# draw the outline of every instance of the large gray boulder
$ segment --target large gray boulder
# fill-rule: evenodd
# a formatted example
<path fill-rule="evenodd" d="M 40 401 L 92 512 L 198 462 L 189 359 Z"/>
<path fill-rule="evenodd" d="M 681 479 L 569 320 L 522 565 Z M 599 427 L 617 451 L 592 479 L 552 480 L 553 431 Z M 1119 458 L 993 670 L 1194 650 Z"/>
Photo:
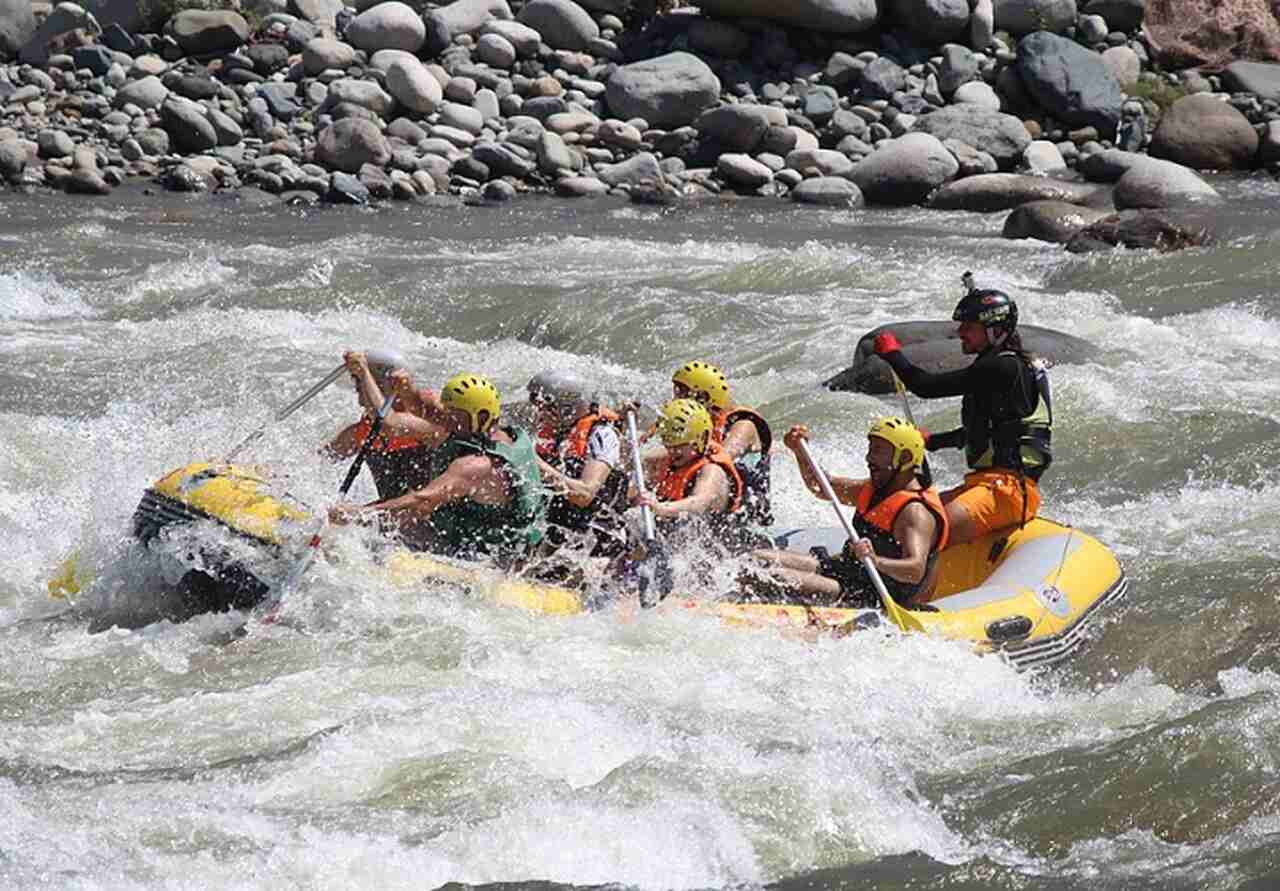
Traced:
<path fill-rule="evenodd" d="M 648 152 L 641 152 L 631 158 L 615 164 L 603 165 L 598 171 L 599 180 L 612 187 L 624 185 L 635 186 L 648 182 L 655 183 L 662 180 L 662 172 L 656 156 Z"/>
<path fill-rule="evenodd" d="M 874 152 L 857 163 L 849 175 L 868 203 L 886 205 L 909 205 L 921 203 L 936 189 L 956 175 L 959 168 L 958 162 L 936 137 L 925 133 L 912 132 L 898 138 L 882 141 Z"/>
<path fill-rule="evenodd" d="M 342 78 L 331 83 L 324 103 L 326 109 L 342 103 L 349 103 L 367 110 L 383 118 L 387 118 L 394 107 L 395 100 L 375 82 L 352 78 Z"/>
<path fill-rule="evenodd" d="M 1005 220 L 1002 231 L 1002 236 L 1009 239 L 1033 239 L 1053 243 L 1064 243 L 1085 227 L 1110 215 L 1111 211 L 1086 207 L 1061 201 L 1044 200 L 1031 202 L 1015 207 Z"/>
<path fill-rule="evenodd" d="M 176 96 L 170 96 L 160 108 L 161 124 L 170 137 L 173 148 L 181 154 L 194 154 L 214 148 L 219 144 L 217 131 L 205 113 L 205 107 L 196 102 Z"/>
<path fill-rule="evenodd" d="M 357 117 L 341 119 L 321 132 L 315 150 L 316 162 L 327 168 L 350 173 L 358 173 L 362 165 L 367 163 L 382 167 L 391 159 L 391 152 L 386 140 L 373 122 Z"/>
<path fill-rule="evenodd" d="M 916 123 L 915 130 L 935 135 L 939 140 L 954 139 L 987 153 L 994 159 L 1002 170 L 1013 170 L 1032 140 L 1021 120 L 1016 117 L 973 104 L 961 104 L 944 108 L 919 117 Z"/>
<path fill-rule="evenodd" d="M 202 56 L 229 52 L 246 43 L 251 32 L 247 22 L 239 13 L 229 10 L 206 10 L 190 9 L 177 12 L 165 26 L 166 33 L 173 37 L 187 55 Z"/>
<path fill-rule="evenodd" d="M 396 58 L 386 67 L 385 83 L 388 93 L 403 107 L 424 116 L 432 114 L 437 110 L 443 99 L 443 92 L 439 82 L 417 58 L 407 55 Z"/>
<path fill-rule="evenodd" d="M 1221 201 L 1219 193 L 1192 170 L 1170 161 L 1148 158 L 1130 167 L 1116 182 L 1113 198 L 1117 210 L 1178 208 L 1204 204 L 1215 204 Z"/>
<path fill-rule="evenodd" d="M 168 89 L 159 78 L 153 75 L 144 77 L 131 81 L 117 91 L 113 99 L 113 105 L 117 108 L 122 108 L 126 105 L 133 104 L 144 110 L 148 110 L 160 107 L 169 93 Z"/>
<path fill-rule="evenodd" d="M 824 385 L 831 390 L 860 392 L 877 395 L 893 394 L 895 389 L 891 367 L 874 353 L 873 345 L 876 335 L 886 330 L 892 330 L 903 344 L 903 352 L 910 361 L 930 372 L 940 373 L 958 370 L 971 364 L 974 357 L 962 353 L 955 335 L 956 323 L 948 321 L 897 321 L 881 326 L 866 333 L 858 340 L 852 365 L 825 381 Z M 1049 329 L 1020 323 L 1018 329 L 1023 345 L 1029 352 L 1054 364 L 1090 362 L 1099 356 L 1098 348 L 1077 337 Z"/>
<path fill-rule="evenodd" d="M 971 13 L 969 0 L 882 0 L 881 8 L 888 20 L 897 23 L 926 46 L 934 46 L 950 41 L 964 39 Z"/>
<path fill-rule="evenodd" d="M 1266 100 L 1280 101 L 1280 64 L 1248 61 L 1235 61 L 1225 67 L 1222 76 L 1224 88 L 1232 91 L 1253 93 Z"/>
<path fill-rule="evenodd" d="M 702 136 L 709 137 L 721 146 L 732 152 L 754 152 L 770 125 L 769 113 L 763 105 L 733 104 L 710 109 L 700 114 L 693 125 Z"/>
<path fill-rule="evenodd" d="M 864 205 L 864 199 L 857 185 L 845 177 L 823 176 L 806 179 L 797 184 L 790 192 L 791 199 L 799 203 L 848 208 L 856 208 Z"/>
<path fill-rule="evenodd" d="M 1017 46 L 1017 70 L 1028 92 L 1040 106 L 1064 124 L 1075 127 L 1094 126 L 1106 138 L 1112 137 L 1119 122 L 1125 97 L 1116 78 L 1100 55 L 1067 38 L 1044 31 L 1036 31 L 1021 39 Z"/>
<path fill-rule="evenodd" d="M 1243 113 L 1228 103 L 1210 94 L 1193 94 L 1178 99 L 1163 114 L 1149 146 L 1149 155 L 1201 170 L 1245 169 L 1254 166 L 1259 142 L 1258 134 Z"/>
<path fill-rule="evenodd" d="M 877 24 L 879 12 L 876 0 L 787 0 L 783 3 L 776 0 L 701 0 L 697 5 L 704 15 L 728 18 L 748 18 L 776 22 L 790 26 L 838 34 L 858 33 L 869 30 Z"/>
<path fill-rule="evenodd" d="M 354 62 L 355 50 L 350 44 L 330 38 L 317 37 L 307 42 L 303 50 L 302 59 L 305 73 L 309 76 L 315 76 L 328 69 L 344 70 Z"/>
<path fill-rule="evenodd" d="M 370 53 L 386 49 L 396 49 L 416 54 L 425 39 L 425 27 L 421 16 L 410 6 L 397 0 L 389 0 L 372 6 L 355 17 L 348 25 L 345 36 L 347 41 L 355 47 Z"/>
<path fill-rule="evenodd" d="M 1022 35 L 1041 30 L 1056 33 L 1062 32 L 1075 25 L 1077 16 L 1076 0 L 993 0 L 994 28 L 1007 31 L 1016 36 Z"/>
<path fill-rule="evenodd" d="M 447 28 L 452 38 L 462 34 L 472 34 L 480 30 L 489 20 L 494 18 L 508 20 L 514 18 L 506 0 L 454 0 L 456 1 L 429 13 Z"/>
<path fill-rule="evenodd" d="M 37 27 L 30 0 L 0 0 L 0 60 L 6 60 L 14 57 L 18 52 L 35 34 Z"/>
<path fill-rule="evenodd" d="M 716 105 L 719 101 L 720 81 L 706 64 L 696 56 L 683 52 L 675 52 L 618 67 L 607 82 L 606 100 L 612 115 L 624 120 L 636 117 L 643 118 L 652 128 L 673 129 L 690 124 L 705 110 Z"/>
<path fill-rule="evenodd" d="M 1111 203 L 1109 189 L 1086 183 L 1070 182 L 1049 177 L 1007 173 L 989 173 L 971 176 L 949 183 L 938 190 L 929 202 L 930 207 L 943 210 L 964 210 L 984 213 L 1005 210 L 1032 202 L 1049 201 L 1096 207 L 1108 207 Z"/>
<path fill-rule="evenodd" d="M 572 0 L 531 0 L 521 11 L 517 17 L 518 22 L 539 32 L 544 42 L 553 49 L 580 50 L 586 49 L 590 41 L 599 37 L 599 27 L 588 12 Z"/>

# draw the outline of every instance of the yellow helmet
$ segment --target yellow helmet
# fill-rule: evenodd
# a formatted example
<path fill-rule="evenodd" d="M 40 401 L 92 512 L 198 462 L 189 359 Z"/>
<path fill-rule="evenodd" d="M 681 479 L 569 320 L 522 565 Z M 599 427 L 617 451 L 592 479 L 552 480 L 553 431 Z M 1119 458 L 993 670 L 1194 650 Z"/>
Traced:
<path fill-rule="evenodd" d="M 726 409 L 730 407 L 729 387 L 724 374 L 718 367 L 701 361 L 691 361 L 677 369 L 672 378 L 673 384 L 681 384 L 695 394 L 701 401 L 709 403 L 719 409 Z"/>
<path fill-rule="evenodd" d="M 914 425 L 904 419 L 896 417 L 885 417 L 874 421 L 868 432 L 868 438 L 880 438 L 890 443 L 894 449 L 892 461 L 894 468 L 899 469 L 906 467 L 919 468 L 924 460 L 925 448 L 924 437 Z"/>
<path fill-rule="evenodd" d="M 497 390 L 487 378 L 471 373 L 465 372 L 452 376 L 439 393 L 441 402 L 446 408 L 463 410 L 471 418 L 471 428 L 474 433 L 487 432 L 499 418 L 501 411 L 501 401 Z M 481 412 L 488 414 L 486 418 L 481 419 Z"/>
<path fill-rule="evenodd" d="M 711 418 L 706 408 L 699 402 L 688 398 L 670 400 L 660 409 L 657 427 L 657 432 L 664 446 L 695 445 L 699 452 L 705 452 L 708 447 L 713 426 Z"/>

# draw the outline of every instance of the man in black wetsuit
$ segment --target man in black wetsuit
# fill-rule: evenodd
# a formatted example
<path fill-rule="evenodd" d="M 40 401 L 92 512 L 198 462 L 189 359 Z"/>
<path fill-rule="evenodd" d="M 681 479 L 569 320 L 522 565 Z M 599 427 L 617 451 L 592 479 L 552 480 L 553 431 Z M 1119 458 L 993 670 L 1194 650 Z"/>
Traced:
<path fill-rule="evenodd" d="M 1037 513 L 1041 500 L 1038 481 L 1051 462 L 1052 405 L 1045 366 L 1024 351 L 1017 331 L 1018 311 L 1015 303 L 1004 291 L 974 288 L 970 272 L 963 277 L 968 290 L 953 312 L 963 353 L 978 356 L 970 366 L 956 371 L 934 374 L 917 367 L 906 358 L 893 331 L 885 331 L 875 337 L 874 351 L 891 366 L 909 391 L 924 398 L 962 396 L 961 428 L 926 436 L 926 449 L 964 448 L 969 471 L 960 486 L 940 493 L 947 510 L 951 543 L 966 543 L 996 529 L 1023 524 Z"/>

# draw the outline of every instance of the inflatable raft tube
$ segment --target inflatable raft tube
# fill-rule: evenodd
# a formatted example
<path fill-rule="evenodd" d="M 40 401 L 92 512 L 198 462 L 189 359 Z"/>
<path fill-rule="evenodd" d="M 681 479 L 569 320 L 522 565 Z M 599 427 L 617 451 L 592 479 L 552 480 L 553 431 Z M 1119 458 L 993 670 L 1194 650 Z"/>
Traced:
<path fill-rule="evenodd" d="M 1114 555 L 1096 539 L 1076 529 L 1039 517 L 1024 526 L 994 533 L 969 544 L 948 548 L 939 558 L 939 583 L 929 603 L 907 611 L 907 630 L 971 642 L 982 652 L 999 652 L 1020 668 L 1048 665 L 1070 657 L 1086 639 L 1089 623 L 1104 606 L 1124 596 L 1128 583 Z M 241 467 L 196 462 L 167 475 L 146 491 L 135 515 L 135 534 L 145 542 L 172 526 L 209 519 L 283 556 L 285 542 L 302 534 L 309 516 L 304 506 L 280 493 L 263 476 Z M 397 549 L 383 562 L 389 583 L 407 587 L 434 580 L 468 586 L 495 602 L 551 615 L 571 615 L 589 609 L 586 595 L 573 589 L 535 582 L 472 564 Z M 869 611 L 778 603 L 731 603 L 671 595 L 661 608 L 694 609 L 736 624 L 853 629 L 864 623 Z M 214 604 L 211 609 L 249 608 L 266 593 L 268 587 L 245 567 L 232 563 L 219 566 L 217 582 L 227 589 L 225 604 Z M 804 553 L 817 545 L 837 554 L 844 542 L 839 528 L 794 529 L 777 537 L 778 546 Z"/>

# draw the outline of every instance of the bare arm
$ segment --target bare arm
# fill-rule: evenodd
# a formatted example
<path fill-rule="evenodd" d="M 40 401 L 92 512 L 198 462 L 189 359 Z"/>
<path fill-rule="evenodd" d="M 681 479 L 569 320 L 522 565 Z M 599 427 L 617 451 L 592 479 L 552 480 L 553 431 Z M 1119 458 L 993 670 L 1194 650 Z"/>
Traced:
<path fill-rule="evenodd" d="M 467 499 L 488 503 L 497 503 L 506 493 L 505 481 L 496 472 L 491 461 L 483 455 L 469 455 L 453 461 L 443 473 L 426 486 L 393 499 L 371 503 L 360 509 L 359 514 L 381 513 L 397 518 L 420 522 L 429 518 L 434 511 L 444 504 Z"/>
<path fill-rule="evenodd" d="M 800 450 L 800 442 L 807 442 L 809 435 L 808 427 L 802 425 L 795 425 L 785 434 L 784 443 L 793 453 L 798 463 L 802 479 L 809 490 L 821 500 L 827 500 L 821 486 L 819 478 Z M 843 477 L 830 476 L 829 481 L 838 501 L 848 506 L 856 506 L 858 493 L 867 481 Z"/>
<path fill-rule="evenodd" d="M 937 532 L 937 519 L 927 507 L 917 502 L 910 504 L 899 513 L 894 524 L 894 536 L 902 546 L 903 555 L 900 559 L 875 555 L 873 559 L 877 569 L 896 580 L 908 584 L 917 584 L 924 579 L 927 569 L 927 563 Z"/>
<path fill-rule="evenodd" d="M 726 433 L 721 446 L 735 462 L 749 452 L 762 450 L 759 434 L 754 423 L 747 419 L 742 419 L 733 424 Z"/>

